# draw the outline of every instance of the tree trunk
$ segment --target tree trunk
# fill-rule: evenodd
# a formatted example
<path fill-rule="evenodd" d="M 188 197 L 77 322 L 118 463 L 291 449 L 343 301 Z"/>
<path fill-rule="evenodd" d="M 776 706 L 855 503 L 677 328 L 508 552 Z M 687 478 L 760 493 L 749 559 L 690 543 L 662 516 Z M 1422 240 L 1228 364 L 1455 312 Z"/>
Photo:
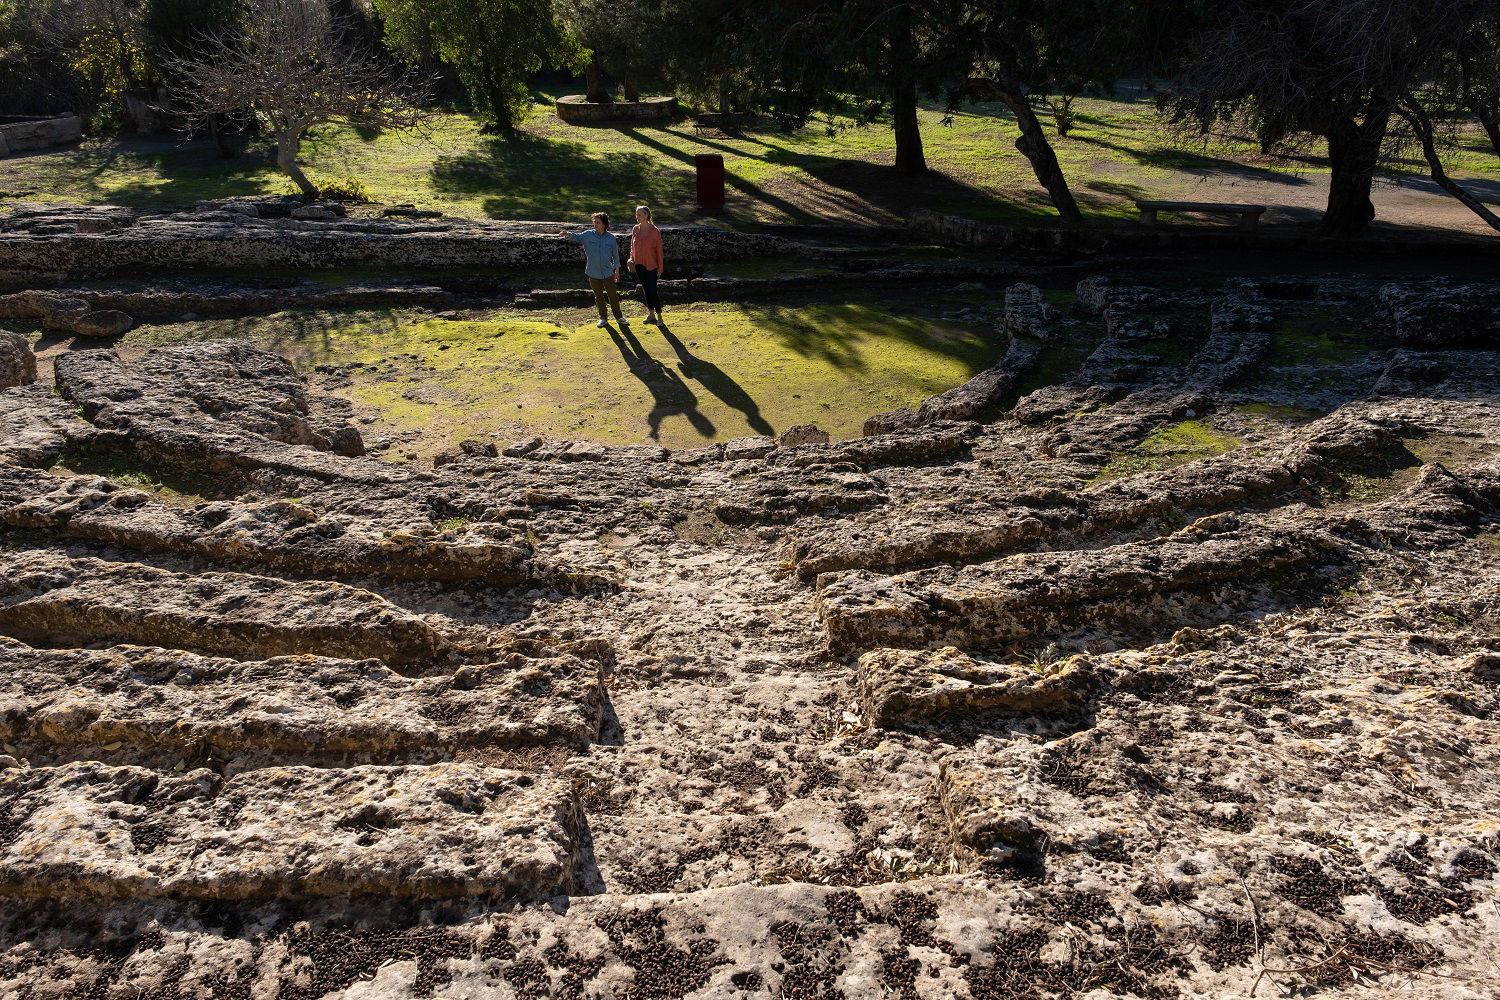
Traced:
<path fill-rule="evenodd" d="M 1047 191 L 1062 220 L 1068 224 L 1081 225 L 1084 221 L 1053 149 L 1023 89 L 1012 79 L 1004 79 L 996 82 L 996 94 L 1015 115 L 1021 132 L 1014 145 L 1029 161 L 1037 178 Z"/>
<path fill-rule="evenodd" d="M 730 81 L 728 75 L 724 75 L 720 77 L 719 85 L 718 112 L 721 114 L 731 114 L 731 92 Z"/>
<path fill-rule="evenodd" d="M 895 168 L 898 174 L 913 175 L 925 173 L 927 168 L 918 118 L 918 97 L 916 81 L 911 69 L 914 58 L 914 48 L 909 8 L 902 8 L 890 40 L 891 48 L 890 55 L 893 72 L 891 79 L 893 126 L 896 149 L 895 156 Z"/>
<path fill-rule="evenodd" d="M 1431 120 L 1414 96 L 1409 95 L 1398 107 L 1397 112 L 1409 125 L 1419 140 L 1433 180 L 1442 188 L 1472 211 L 1491 227 L 1500 232 L 1500 218 L 1486 206 L 1472 196 L 1460 185 L 1448 176 L 1437 152 Z"/>
<path fill-rule="evenodd" d="M 1390 116 L 1389 108 L 1371 109 L 1362 124 L 1350 119 L 1338 123 L 1326 133 L 1331 169 L 1330 187 L 1327 206 L 1321 225 L 1322 231 L 1330 235 L 1349 236 L 1361 234 L 1375 218 L 1375 211 L 1371 197 L 1374 170 L 1377 164 Z"/>
<path fill-rule="evenodd" d="M 1500 156 L 1500 116 L 1480 107 L 1470 108 L 1478 119 L 1487 135 L 1495 154 Z"/>
<path fill-rule="evenodd" d="M 217 114 L 208 114 L 207 119 L 211 139 L 219 155 L 223 159 L 228 160 L 236 158 L 238 154 L 236 149 L 225 134 L 223 118 Z"/>
<path fill-rule="evenodd" d="M 513 131 L 515 124 L 504 81 L 492 79 L 489 87 L 491 112 L 494 123 L 481 129 L 481 134 L 504 134 Z"/>
<path fill-rule="evenodd" d="M 586 100 L 591 103 L 608 103 L 611 99 L 604 86 L 604 73 L 597 56 L 592 56 L 585 70 L 586 90 Z"/>
<path fill-rule="evenodd" d="M 277 136 L 277 162 L 281 170 L 291 178 L 301 191 L 305 202 L 317 201 L 320 192 L 305 175 L 297 161 L 300 145 L 302 128 L 293 127 L 280 132 Z"/>
<path fill-rule="evenodd" d="M 624 98 L 627 102 L 639 102 L 640 96 L 638 87 L 633 77 L 626 75 L 622 82 Z"/>
<path fill-rule="evenodd" d="M 896 148 L 895 159 L 895 169 L 899 174 L 914 175 L 928 172 L 917 114 L 917 94 L 915 82 L 908 78 L 897 83 L 893 96 L 893 125 Z"/>

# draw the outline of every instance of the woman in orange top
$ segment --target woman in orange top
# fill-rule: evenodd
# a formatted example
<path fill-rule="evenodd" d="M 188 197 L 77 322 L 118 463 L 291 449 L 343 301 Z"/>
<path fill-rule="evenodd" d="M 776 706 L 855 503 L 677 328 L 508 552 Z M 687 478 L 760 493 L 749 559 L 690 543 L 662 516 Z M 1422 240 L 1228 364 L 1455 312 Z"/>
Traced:
<path fill-rule="evenodd" d="M 645 206 L 638 206 L 635 211 L 637 223 L 632 229 L 630 259 L 635 274 L 641 286 L 648 313 L 644 323 L 661 325 L 661 305 L 657 283 L 664 274 L 664 254 L 660 230 L 653 223 L 651 210 Z"/>

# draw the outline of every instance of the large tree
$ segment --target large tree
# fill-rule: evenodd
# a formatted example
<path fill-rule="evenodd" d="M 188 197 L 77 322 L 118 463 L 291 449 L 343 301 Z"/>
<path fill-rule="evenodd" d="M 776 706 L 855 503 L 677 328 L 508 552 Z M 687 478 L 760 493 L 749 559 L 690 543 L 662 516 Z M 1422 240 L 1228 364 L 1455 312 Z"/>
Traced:
<path fill-rule="evenodd" d="M 956 4 L 946 0 L 922 3 L 881 0 L 770 0 L 731 12 L 725 36 L 738 41 L 755 101 L 803 123 L 816 113 L 834 114 L 861 127 L 889 114 L 895 141 L 895 171 L 918 175 L 927 169 L 917 111 L 922 94 L 935 97 L 956 93 L 965 73 L 945 44 Z"/>
<path fill-rule="evenodd" d="M 1192 57 L 1170 106 L 1175 117 L 1206 131 L 1226 120 L 1247 123 L 1253 116 L 1266 143 L 1298 132 L 1324 138 L 1331 169 L 1329 193 L 1321 228 L 1330 234 L 1351 235 L 1363 231 L 1376 216 L 1371 196 L 1373 178 L 1401 100 L 1430 72 L 1439 53 L 1454 40 L 1448 34 L 1456 7 L 1473 6 L 1468 0 L 1223 0 L 1205 7 L 1206 17 L 1194 37 Z"/>
<path fill-rule="evenodd" d="M 376 8 L 385 21 L 386 39 L 408 61 L 417 62 L 434 55 L 455 68 L 467 89 L 476 108 L 486 119 L 486 132 L 510 131 L 523 120 L 530 103 L 526 80 L 532 74 L 547 67 L 581 71 L 587 60 L 586 50 L 557 23 L 550 0 L 375 0 Z"/>
<path fill-rule="evenodd" d="M 622 83 L 626 101 L 638 100 L 640 85 L 661 83 L 660 62 L 653 51 L 656 26 L 653 6 L 644 3 L 626 8 L 614 0 L 556 0 L 555 9 L 563 27 L 589 51 L 589 60 L 586 73 L 589 101 L 604 101 L 610 98 L 603 88 L 603 74 L 607 72 Z"/>
<path fill-rule="evenodd" d="M 310 201 L 320 193 L 298 163 L 302 140 L 308 129 L 321 124 L 342 123 L 398 130 L 417 129 L 427 117 L 422 105 L 426 95 L 421 81 L 394 75 L 384 61 L 355 47 L 342 33 L 323 0 L 256 0 L 243 35 L 220 34 L 203 37 L 193 47 L 191 55 L 172 56 L 167 60 L 183 109 L 195 119 L 205 120 L 213 116 L 254 117 L 275 136 L 278 164 Z"/>
<path fill-rule="evenodd" d="M 1397 97 L 1393 110 L 1407 127 L 1425 159 L 1434 182 L 1496 230 L 1500 230 L 1500 217 L 1449 174 L 1443 159 L 1444 147 L 1456 146 L 1462 129 L 1476 119 L 1486 134 L 1492 149 L 1500 155 L 1500 9 L 1485 0 L 1451 0 L 1434 4 L 1428 29 L 1430 65 L 1417 71 L 1412 85 Z"/>
<path fill-rule="evenodd" d="M 1162 40 L 1173 14 L 1173 0 L 991 0 L 962 3 L 950 33 L 955 50 L 971 69 L 970 96 L 1002 101 L 1015 117 L 1020 134 L 1015 142 L 1064 221 L 1078 225 L 1083 219 L 1052 144 L 1033 106 L 1038 97 L 1055 93 L 1073 94 L 1106 89 L 1120 76 L 1129 71 L 1150 73 L 1160 67 L 1166 55 Z"/>

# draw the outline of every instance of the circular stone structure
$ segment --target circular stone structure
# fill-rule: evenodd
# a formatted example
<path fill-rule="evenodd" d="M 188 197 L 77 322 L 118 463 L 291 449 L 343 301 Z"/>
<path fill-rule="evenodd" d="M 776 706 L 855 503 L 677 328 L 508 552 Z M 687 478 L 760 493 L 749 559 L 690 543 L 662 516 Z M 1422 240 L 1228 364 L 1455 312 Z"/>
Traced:
<path fill-rule="evenodd" d="M 594 124 L 612 122 L 660 121 L 673 119 L 679 114 L 675 97 L 670 96 L 645 98 L 634 102 L 627 101 L 602 103 L 589 102 L 584 95 L 569 95 L 556 99 L 556 113 L 561 120 L 570 124 Z"/>

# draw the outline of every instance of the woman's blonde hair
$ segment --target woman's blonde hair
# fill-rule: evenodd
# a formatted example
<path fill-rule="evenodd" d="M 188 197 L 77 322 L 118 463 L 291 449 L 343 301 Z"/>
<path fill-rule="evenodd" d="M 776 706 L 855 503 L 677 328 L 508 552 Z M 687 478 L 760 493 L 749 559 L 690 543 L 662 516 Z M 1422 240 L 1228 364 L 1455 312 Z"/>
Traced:
<path fill-rule="evenodd" d="M 639 205 L 635 209 L 636 213 L 645 212 L 647 216 L 648 221 L 654 221 L 652 211 L 648 206 L 643 205 Z"/>

